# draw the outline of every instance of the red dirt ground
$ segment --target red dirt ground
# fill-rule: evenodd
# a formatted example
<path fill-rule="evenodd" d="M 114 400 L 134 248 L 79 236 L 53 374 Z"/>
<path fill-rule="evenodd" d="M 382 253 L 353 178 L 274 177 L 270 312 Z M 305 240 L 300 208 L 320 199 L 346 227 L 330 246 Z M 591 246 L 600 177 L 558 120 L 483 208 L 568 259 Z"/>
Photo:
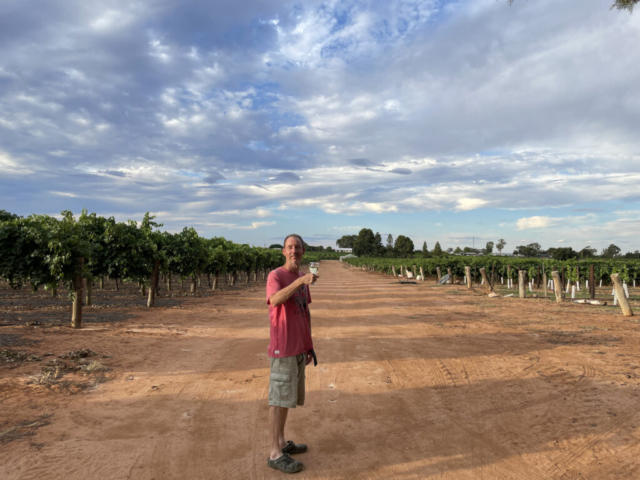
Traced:
<path fill-rule="evenodd" d="M 624 318 L 616 308 L 556 304 L 549 299 L 491 298 L 458 285 L 399 285 L 394 279 L 323 260 L 318 283 L 312 287 L 312 325 L 319 366 L 307 369 L 307 405 L 290 412 L 286 437 L 309 445 L 309 452 L 297 457 L 307 468 L 293 477 L 303 479 L 640 479 L 640 390 L 638 382 L 640 326 L 636 317 Z M 195 298 L 159 298 L 156 309 L 130 308 L 142 302 L 141 298 L 110 309 L 86 309 L 96 316 L 80 331 L 67 327 L 69 309 L 54 314 L 65 317 L 65 326 L 3 326 L 0 333 L 0 347 L 37 354 L 55 353 L 39 362 L 0 363 L 0 477 L 4 479 L 239 479 L 282 478 L 286 475 L 267 468 L 268 320 L 263 281 L 244 286 Z M 71 373 L 52 386 L 27 383 L 49 359 L 79 348 L 90 348 L 111 370 L 104 375 Z M 15 321 L 50 316 L 54 310 L 37 310 L 27 317 L 11 313 Z"/>

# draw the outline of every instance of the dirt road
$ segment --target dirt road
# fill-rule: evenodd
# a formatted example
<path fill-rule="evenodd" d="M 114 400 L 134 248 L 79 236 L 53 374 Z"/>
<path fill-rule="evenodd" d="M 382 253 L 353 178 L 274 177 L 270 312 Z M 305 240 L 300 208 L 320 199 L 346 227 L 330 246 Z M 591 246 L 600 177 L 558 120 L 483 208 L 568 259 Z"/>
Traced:
<path fill-rule="evenodd" d="M 298 457 L 307 467 L 293 478 L 324 479 L 615 479 L 640 479 L 640 389 L 638 381 L 640 325 L 611 309 L 554 303 L 544 299 L 490 298 L 457 285 L 442 286 L 427 282 L 400 286 L 394 279 L 325 261 L 321 267 L 319 284 L 312 286 L 312 328 L 319 365 L 307 371 L 307 405 L 290 412 L 286 438 L 309 444 L 309 452 Z M 91 348 L 110 369 L 104 380 L 76 393 L 27 383 L 38 364 L 26 363 L 12 370 L 0 366 L 0 479 L 254 479 L 287 477 L 265 467 L 270 444 L 267 431 L 268 322 L 263 283 L 252 283 L 249 287 L 184 301 L 181 307 L 171 306 L 131 312 L 134 317 L 121 322 L 91 324 L 79 332 L 60 327 L 14 331 L 24 340 L 41 341 L 21 348 L 34 354 L 59 354 L 78 348 Z M 1 432 L 17 426 L 23 434 L 2 440 Z"/>

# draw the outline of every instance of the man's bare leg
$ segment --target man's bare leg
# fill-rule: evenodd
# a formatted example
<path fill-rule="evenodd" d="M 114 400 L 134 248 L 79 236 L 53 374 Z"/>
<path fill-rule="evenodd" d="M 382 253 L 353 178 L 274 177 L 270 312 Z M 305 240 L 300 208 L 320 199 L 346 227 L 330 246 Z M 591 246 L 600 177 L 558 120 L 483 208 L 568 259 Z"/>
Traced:
<path fill-rule="evenodd" d="M 284 435 L 284 429 L 286 422 L 289 410 L 289 408 L 285 408 L 284 414 L 280 427 L 279 436 L 278 436 L 280 448 L 283 449 L 287 444 Z"/>
<path fill-rule="evenodd" d="M 282 450 L 283 446 L 286 446 L 286 442 L 284 439 L 284 428 L 289 408 L 275 406 L 269 406 L 269 420 L 271 436 L 271 446 L 270 459 L 275 460 L 283 455 Z"/>

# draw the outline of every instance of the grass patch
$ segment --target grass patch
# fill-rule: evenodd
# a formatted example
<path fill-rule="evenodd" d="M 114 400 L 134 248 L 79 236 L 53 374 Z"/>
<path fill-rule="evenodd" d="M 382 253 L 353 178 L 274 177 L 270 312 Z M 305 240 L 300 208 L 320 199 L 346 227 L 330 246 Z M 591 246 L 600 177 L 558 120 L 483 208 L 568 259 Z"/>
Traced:
<path fill-rule="evenodd" d="M 7 425 L 0 425 L 0 445 L 3 445 L 12 441 L 20 439 L 24 437 L 35 435 L 35 429 L 48 425 L 50 422 L 47 420 L 52 416 L 49 414 L 44 414 L 34 421 L 32 420 L 24 421 L 16 425 L 10 427 Z"/>

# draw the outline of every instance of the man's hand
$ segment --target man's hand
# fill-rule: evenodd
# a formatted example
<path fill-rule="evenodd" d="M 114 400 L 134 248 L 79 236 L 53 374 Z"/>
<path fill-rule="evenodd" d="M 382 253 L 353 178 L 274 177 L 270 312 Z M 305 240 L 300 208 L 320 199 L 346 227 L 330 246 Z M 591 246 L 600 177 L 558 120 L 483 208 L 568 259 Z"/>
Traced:
<path fill-rule="evenodd" d="M 269 302 L 271 306 L 276 307 L 282 304 L 288 300 L 295 292 L 298 289 L 303 285 L 310 285 L 314 283 L 319 276 L 310 273 L 297 279 L 288 286 L 280 290 L 273 294 L 269 298 Z"/>
<path fill-rule="evenodd" d="M 308 365 L 312 362 L 313 358 L 312 354 L 309 352 L 307 352 L 306 355 L 306 365 Z"/>
<path fill-rule="evenodd" d="M 308 274 L 302 277 L 300 277 L 300 282 L 305 285 L 309 285 L 314 284 L 318 277 L 318 275 L 311 273 Z"/>

